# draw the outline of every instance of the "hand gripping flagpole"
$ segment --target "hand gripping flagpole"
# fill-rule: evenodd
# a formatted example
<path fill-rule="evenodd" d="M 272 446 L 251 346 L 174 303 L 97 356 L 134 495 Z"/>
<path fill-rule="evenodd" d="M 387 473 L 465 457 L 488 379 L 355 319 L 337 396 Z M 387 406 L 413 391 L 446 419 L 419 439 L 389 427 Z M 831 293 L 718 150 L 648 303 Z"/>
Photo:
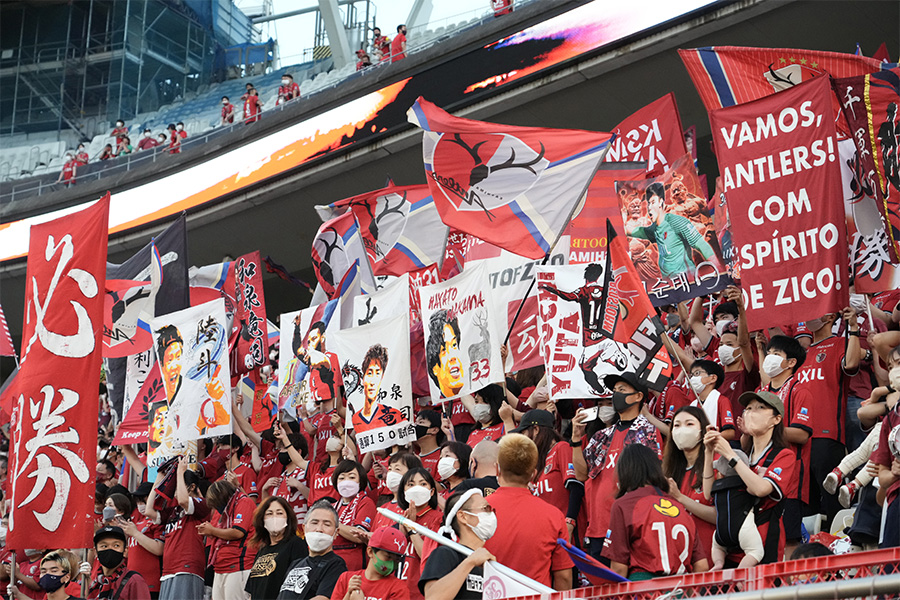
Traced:
<path fill-rule="evenodd" d="M 413 529 L 421 535 L 450 548 L 466 556 L 472 555 L 473 550 L 449 539 L 401 515 L 380 507 L 376 510 L 381 514 L 406 527 Z M 556 590 L 542 584 L 510 568 L 495 561 L 489 561 L 498 572 L 521 584 L 534 590 L 539 594 L 544 595 L 556 593 Z"/>

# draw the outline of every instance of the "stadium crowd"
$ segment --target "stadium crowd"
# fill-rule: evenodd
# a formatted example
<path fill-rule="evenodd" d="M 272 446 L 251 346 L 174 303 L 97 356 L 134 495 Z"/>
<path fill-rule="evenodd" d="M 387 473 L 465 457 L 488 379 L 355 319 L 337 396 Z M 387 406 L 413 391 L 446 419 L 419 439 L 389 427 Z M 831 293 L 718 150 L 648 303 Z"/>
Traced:
<path fill-rule="evenodd" d="M 588 584 L 557 539 L 567 539 L 618 574 L 634 580 L 872 548 L 900 546 L 900 309 L 900 292 L 852 296 L 852 307 L 804 323 L 749 333 L 740 289 L 731 286 L 722 293 L 665 309 L 668 350 L 684 365 L 661 393 L 649 391 L 631 372 L 605 376 L 611 398 L 551 401 L 542 366 L 507 374 L 506 381 L 436 407 L 420 398 L 415 417 L 416 443 L 361 454 L 350 431 L 344 431 L 345 402 L 341 393 L 314 379 L 309 401 L 292 417 L 282 411 L 269 429 L 257 434 L 234 400 L 234 434 L 200 441 L 197 464 L 175 457 L 148 478 L 144 444 L 112 446 L 117 424 L 102 389 L 96 479 L 94 548 L 82 557 L 71 549 L 29 548 L 12 563 L 9 550 L 2 554 L 0 574 L 10 598 L 86 598 L 239 599 L 481 598 L 485 561 L 493 559 L 543 584 L 561 591 Z M 472 551 L 468 557 L 378 513 L 378 506 L 461 543 Z M 810 537 L 801 521 L 807 515 L 821 515 L 823 532 L 828 532 L 840 508 L 856 506 L 852 527 Z M 0 463 L 6 490 L 6 463 Z"/>

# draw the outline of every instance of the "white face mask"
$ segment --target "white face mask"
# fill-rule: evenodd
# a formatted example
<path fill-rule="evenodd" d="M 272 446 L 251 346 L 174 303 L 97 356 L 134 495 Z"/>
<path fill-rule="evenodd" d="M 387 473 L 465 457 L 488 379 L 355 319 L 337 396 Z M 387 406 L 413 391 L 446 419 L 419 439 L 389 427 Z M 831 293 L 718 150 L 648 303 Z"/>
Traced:
<path fill-rule="evenodd" d="M 355 496 L 359 493 L 360 486 L 359 482 L 351 480 L 344 480 L 337 483 L 337 492 L 344 498 L 350 498 Z"/>
<path fill-rule="evenodd" d="M 476 421 L 482 423 L 486 423 L 490 421 L 491 415 L 491 410 L 489 405 L 485 404 L 475 404 L 473 407 L 471 412 L 473 417 Z"/>
<path fill-rule="evenodd" d="M 704 376 L 702 375 L 698 375 L 696 376 L 691 376 L 689 380 L 691 386 L 694 391 L 698 393 L 702 391 L 706 386 L 707 384 L 703 383 L 702 380 Z"/>
<path fill-rule="evenodd" d="M 305 539 L 309 549 L 314 552 L 323 552 L 332 546 L 334 539 L 334 537 L 322 532 L 315 532 L 307 531 L 305 534 Z"/>
<path fill-rule="evenodd" d="M 282 79 L 282 85 L 286 86 L 289 85 L 290 81 L 287 79 Z"/>
<path fill-rule="evenodd" d="M 316 404 L 314 400 L 309 400 L 306 404 L 307 413 L 311 415 L 318 411 L 318 405 Z"/>
<path fill-rule="evenodd" d="M 446 480 L 456 473 L 458 469 L 455 465 L 457 459 L 451 456 L 447 456 L 440 459 L 437 466 L 437 471 L 439 476 L 442 481 Z"/>
<path fill-rule="evenodd" d="M 177 131 L 182 131 L 184 129 L 183 125 L 177 125 L 176 128 Z"/>
<path fill-rule="evenodd" d="M 286 528 L 287 524 L 287 518 L 279 516 L 273 516 L 264 518 L 264 525 L 267 531 L 271 533 L 277 533 L 282 531 Z"/>
<path fill-rule="evenodd" d="M 399 487 L 402 476 L 401 474 L 394 471 L 389 471 L 386 476 L 385 483 L 388 488 L 392 493 L 396 493 Z"/>
<path fill-rule="evenodd" d="M 477 537 L 483 541 L 486 541 L 492 537 L 496 531 L 497 527 L 497 518 L 496 514 L 492 512 L 475 514 L 463 511 L 468 515 L 478 517 L 478 524 L 471 528 Z"/>
<path fill-rule="evenodd" d="M 166 139 L 164 136 L 159 136 L 158 138 L 158 142 L 162 144 L 163 143 L 165 143 Z"/>
<path fill-rule="evenodd" d="M 703 348 L 702 342 L 696 337 L 691 338 L 691 347 L 694 352 L 698 354 L 702 352 Z"/>
<path fill-rule="evenodd" d="M 672 430 L 672 437 L 675 444 L 679 449 L 684 450 L 693 448 L 700 442 L 700 433 L 699 429 L 688 427 L 680 427 Z"/>
<path fill-rule="evenodd" d="M 144 132 L 143 135 L 143 137 L 148 138 L 151 136 L 151 132 Z"/>
<path fill-rule="evenodd" d="M 893 367 L 889 372 L 889 380 L 891 387 L 895 390 L 900 390 L 900 367 Z"/>
<path fill-rule="evenodd" d="M 768 377 L 773 378 L 781 374 L 787 368 L 782 366 L 783 358 L 775 354 L 771 354 L 766 356 L 763 362 L 762 368 L 764 372 Z"/>
<path fill-rule="evenodd" d="M 413 487 L 406 489 L 404 495 L 405 500 L 411 505 L 420 506 L 427 504 L 432 495 L 432 491 L 425 487 L 417 485 Z"/>
<path fill-rule="evenodd" d="M 733 320 L 727 319 L 721 319 L 715 323 L 715 329 L 718 337 L 721 337 L 726 327 L 732 323 L 733 323 Z"/>
<path fill-rule="evenodd" d="M 327 440 L 325 446 L 326 452 L 336 452 L 340 450 L 342 446 L 342 443 L 340 439 L 336 437 L 332 437 Z"/>
<path fill-rule="evenodd" d="M 868 308 L 868 304 L 866 296 L 862 294 L 856 294 L 854 293 L 849 295 L 849 304 L 857 313 L 861 314 L 866 313 Z"/>
<path fill-rule="evenodd" d="M 607 424 L 612 423 L 617 415 L 614 407 L 610 406 L 598 406 L 598 418 Z"/>
<path fill-rule="evenodd" d="M 730 346 L 720 345 L 718 349 L 718 357 L 722 364 L 727 365 L 734 363 L 737 358 L 736 355 L 737 351 L 738 350 Z"/>

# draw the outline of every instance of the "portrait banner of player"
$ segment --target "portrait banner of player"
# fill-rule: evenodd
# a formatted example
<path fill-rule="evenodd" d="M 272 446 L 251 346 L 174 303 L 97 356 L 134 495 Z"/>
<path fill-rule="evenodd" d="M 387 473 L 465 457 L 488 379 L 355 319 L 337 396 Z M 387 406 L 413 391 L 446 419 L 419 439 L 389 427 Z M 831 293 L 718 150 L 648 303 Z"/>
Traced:
<path fill-rule="evenodd" d="M 689 152 L 683 132 L 674 94 L 670 93 L 638 110 L 617 125 L 612 131 L 616 135 L 605 158 L 605 162 L 646 162 L 649 175 L 658 175 L 668 169 L 677 158 Z"/>
<path fill-rule="evenodd" d="M 850 129 L 857 152 L 852 164 L 853 196 L 861 200 L 865 196 L 873 197 L 875 206 L 880 208 L 880 225 L 887 240 L 891 262 L 896 262 L 900 248 L 896 233 L 900 226 L 900 132 L 897 115 L 900 104 L 900 69 L 895 69 L 853 77 L 832 80 L 832 85 Z M 885 282 L 880 286 L 870 291 L 877 292 L 893 288 L 889 283 Z M 873 239 L 876 247 L 882 242 Z M 847 164 L 842 157 L 842 168 Z"/>
<path fill-rule="evenodd" d="M 452 279 L 419 289 L 425 340 L 425 365 L 429 377 L 432 402 L 439 403 L 475 392 L 489 384 L 504 381 L 504 372 L 500 352 L 503 337 L 497 325 L 498 320 L 485 265 L 477 263 Z"/>
<path fill-rule="evenodd" d="M 891 263 L 890 252 L 891 241 L 885 230 L 883 214 L 879 209 L 875 199 L 875 182 L 874 172 L 865 173 L 859 158 L 859 153 L 853 139 L 848 138 L 838 141 L 846 227 L 849 246 L 849 257 L 855 292 L 879 294 L 883 290 L 900 288 L 900 269 Z"/>
<path fill-rule="evenodd" d="M 341 375 L 337 356 L 329 345 L 330 335 L 339 330 L 338 300 L 333 300 L 298 311 L 280 315 L 280 341 L 278 382 L 280 387 L 278 396 L 279 408 L 294 412 L 299 405 L 320 404 L 340 397 Z"/>
<path fill-rule="evenodd" d="M 360 451 L 366 452 L 387 448 L 396 444 L 403 445 L 415 440 L 415 429 L 412 423 L 412 394 L 410 378 L 410 361 L 408 319 L 406 315 L 399 315 L 374 323 L 335 332 L 331 338 L 331 346 L 337 354 L 340 362 L 347 401 L 346 428 L 353 429 Z"/>
<path fill-rule="evenodd" d="M 95 480 L 93 466 L 96 459 L 98 398 L 102 354 L 101 341 L 109 223 L 109 193 L 87 208 L 47 222 L 31 226 L 24 294 L 27 299 L 22 334 L 22 355 L 18 373 L 4 394 L 11 412 L 7 491 L 9 514 L 6 548 L 13 549 L 61 547 L 82 548 L 89 545 L 93 531 L 92 508 Z"/>
<path fill-rule="evenodd" d="M 839 159 L 832 104 L 833 93 L 826 77 L 814 79 L 760 100 L 714 111 L 710 115 L 712 133 L 735 243 L 740 254 L 741 280 L 750 331 L 786 323 L 796 323 L 831 312 L 838 312 L 848 305 L 847 244 Z"/>
<path fill-rule="evenodd" d="M 544 361 L 551 399 L 611 397 L 612 392 L 603 385 L 604 375 L 630 370 L 630 357 L 620 344 L 601 335 L 603 302 L 606 284 L 605 263 L 553 267 L 541 267 L 537 268 L 538 312 Z"/>
<path fill-rule="evenodd" d="M 740 257 L 735 246 L 731 230 L 731 225 L 726 198 L 723 188 L 722 177 L 716 178 L 715 192 L 709 203 L 716 203 L 713 218 L 716 234 L 728 274 L 734 280 L 740 280 Z"/>
<path fill-rule="evenodd" d="M 173 440 L 180 442 L 228 434 L 232 432 L 231 411 L 231 392 L 225 308 L 224 299 L 219 299 L 153 319 L 149 324 L 153 333 L 156 355 L 166 392 L 167 406 L 165 435 L 171 434 Z"/>
<path fill-rule="evenodd" d="M 674 161 L 671 168 L 658 177 L 636 181 L 624 181 L 615 183 L 630 254 L 647 292 L 655 307 L 671 304 L 724 289 L 733 282 L 727 274 L 713 223 L 713 212 L 706 199 L 689 154 L 685 154 Z"/>

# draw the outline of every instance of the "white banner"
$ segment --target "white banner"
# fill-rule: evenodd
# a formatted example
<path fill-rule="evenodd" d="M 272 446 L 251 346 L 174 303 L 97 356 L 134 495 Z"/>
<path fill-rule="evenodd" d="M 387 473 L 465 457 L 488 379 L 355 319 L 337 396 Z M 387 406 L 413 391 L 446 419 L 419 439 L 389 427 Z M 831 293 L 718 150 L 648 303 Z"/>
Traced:
<path fill-rule="evenodd" d="M 339 300 L 333 300 L 316 306 L 280 315 L 279 390 L 279 407 L 293 413 L 298 405 L 314 402 L 326 402 L 338 397 L 341 383 L 340 369 L 337 356 L 328 346 L 329 337 L 340 328 L 339 315 L 335 315 Z"/>
<path fill-rule="evenodd" d="M 346 428 L 353 429 L 361 451 L 366 452 L 387 448 L 395 444 L 403 445 L 415 440 L 415 430 L 412 424 L 412 393 L 411 389 L 408 315 L 402 314 L 378 322 L 335 332 L 331 339 L 331 346 L 337 354 L 340 361 L 347 400 Z"/>
<path fill-rule="evenodd" d="M 612 393 L 602 384 L 605 374 L 620 373 L 630 369 L 629 354 L 614 341 L 600 336 L 589 328 L 585 328 L 584 320 L 599 319 L 600 300 L 605 290 L 605 264 L 592 264 L 551 267 L 538 267 L 539 311 L 542 344 L 550 394 L 554 400 L 599 397 L 608 397 Z"/>
<path fill-rule="evenodd" d="M 409 318 L 410 310 L 409 273 L 392 279 L 374 294 L 360 295 L 353 298 L 353 326 L 357 327 L 377 322 L 400 315 L 405 315 Z"/>
<path fill-rule="evenodd" d="M 450 280 L 419 289 L 425 340 L 425 357 L 432 402 L 442 402 L 475 392 L 492 383 L 502 382 L 505 377 L 499 349 L 503 339 L 497 326 L 496 309 L 488 281 L 485 265 L 478 264 Z"/>

